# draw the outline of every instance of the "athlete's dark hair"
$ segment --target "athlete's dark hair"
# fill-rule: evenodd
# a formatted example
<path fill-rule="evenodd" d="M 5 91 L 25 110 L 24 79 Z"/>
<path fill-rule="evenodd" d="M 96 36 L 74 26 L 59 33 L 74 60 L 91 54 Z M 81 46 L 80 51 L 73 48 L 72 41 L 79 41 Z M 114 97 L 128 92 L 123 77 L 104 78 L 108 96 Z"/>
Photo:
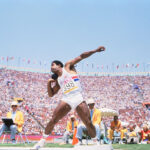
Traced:
<path fill-rule="evenodd" d="M 63 66 L 64 66 L 62 62 L 58 60 L 55 60 L 51 63 L 56 63 L 54 64 L 59 65 L 63 68 Z"/>

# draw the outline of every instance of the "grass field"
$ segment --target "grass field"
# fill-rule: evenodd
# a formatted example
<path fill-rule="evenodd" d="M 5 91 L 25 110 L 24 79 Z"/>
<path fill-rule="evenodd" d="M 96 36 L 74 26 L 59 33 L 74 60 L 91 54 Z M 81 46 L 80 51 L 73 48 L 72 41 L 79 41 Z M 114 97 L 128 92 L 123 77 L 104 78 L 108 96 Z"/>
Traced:
<path fill-rule="evenodd" d="M 115 150 L 119 149 L 122 150 L 150 150 L 150 144 L 114 144 L 112 145 Z"/>
<path fill-rule="evenodd" d="M 115 150 L 150 150 L 150 144 L 121 144 L 123 145 L 119 144 L 114 144 L 112 145 L 114 149 Z M 59 145 L 59 143 L 48 143 L 44 146 L 47 147 L 51 147 L 56 148 L 54 147 L 61 148 L 73 148 L 74 146 L 70 144 Z M 0 144 L 0 148 L 3 147 L 31 147 L 35 144 L 31 143 L 29 144 L 14 144 L 16 145 L 12 144 Z"/>
<path fill-rule="evenodd" d="M 54 147 L 61 148 L 73 148 L 74 146 L 70 144 L 59 145 L 58 143 L 53 144 L 55 143 L 48 143 L 43 147 L 51 147 L 56 148 Z M 9 144 L 0 144 L 0 147 L 31 147 L 35 144 L 32 143 L 28 144 L 11 144 L 7 143 Z"/>

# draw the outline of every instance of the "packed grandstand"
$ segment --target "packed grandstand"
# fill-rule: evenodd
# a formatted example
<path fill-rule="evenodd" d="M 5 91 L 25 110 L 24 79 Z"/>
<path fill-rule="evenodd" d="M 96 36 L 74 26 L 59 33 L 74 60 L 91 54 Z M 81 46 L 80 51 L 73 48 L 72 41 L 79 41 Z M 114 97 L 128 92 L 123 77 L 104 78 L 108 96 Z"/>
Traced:
<path fill-rule="evenodd" d="M 130 124 L 136 124 L 140 127 L 142 127 L 143 123 L 150 118 L 150 110 L 146 108 L 143 104 L 145 102 L 149 102 L 150 92 L 150 76 L 142 76 L 140 75 L 134 76 L 85 76 L 81 75 L 80 78 L 83 90 L 83 95 L 85 100 L 90 97 L 94 98 L 96 103 L 96 107 L 100 109 L 103 108 L 113 109 L 119 113 L 119 119 L 123 122 L 127 122 Z M 47 90 L 47 82 L 51 75 L 47 73 L 39 73 L 24 71 L 19 71 L 2 68 L 0 70 L 0 116 L 6 116 L 6 114 L 10 108 L 10 104 L 14 97 L 19 97 L 23 99 L 23 106 L 20 106 L 21 111 L 24 113 L 25 122 L 24 127 L 24 131 L 27 134 L 41 134 L 41 129 L 35 121 L 26 112 L 22 107 L 27 106 L 37 119 L 45 126 L 50 119 L 54 109 L 61 99 L 61 90 L 57 95 L 52 98 L 48 97 Z M 54 134 L 62 135 L 66 127 L 67 122 L 69 114 L 61 120 L 59 122 L 54 129 Z M 113 117 L 103 117 L 105 124 L 109 127 Z M 2 122 L 0 119 L 0 125 Z"/>

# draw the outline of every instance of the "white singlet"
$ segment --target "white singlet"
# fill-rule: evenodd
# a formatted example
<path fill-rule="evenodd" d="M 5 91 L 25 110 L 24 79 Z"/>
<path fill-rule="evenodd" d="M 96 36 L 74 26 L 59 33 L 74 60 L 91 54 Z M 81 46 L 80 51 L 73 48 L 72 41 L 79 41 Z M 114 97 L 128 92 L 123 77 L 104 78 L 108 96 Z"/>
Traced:
<path fill-rule="evenodd" d="M 79 78 L 77 74 L 71 74 L 69 73 L 63 68 L 62 76 L 60 77 L 58 77 L 58 82 L 60 86 L 62 89 L 63 94 L 62 101 L 66 102 L 67 103 L 71 106 L 71 108 L 75 109 L 82 101 L 83 103 L 83 98 L 81 93 L 82 91 L 82 89 L 80 83 Z"/>

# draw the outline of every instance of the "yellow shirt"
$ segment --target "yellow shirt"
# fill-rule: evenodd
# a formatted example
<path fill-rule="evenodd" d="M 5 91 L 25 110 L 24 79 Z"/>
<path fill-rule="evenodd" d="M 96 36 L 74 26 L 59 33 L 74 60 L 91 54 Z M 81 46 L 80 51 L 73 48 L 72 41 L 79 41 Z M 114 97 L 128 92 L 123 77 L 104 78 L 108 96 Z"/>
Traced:
<path fill-rule="evenodd" d="M 121 122 L 119 120 L 116 125 L 114 121 L 112 121 L 111 124 L 111 129 L 116 129 L 120 130 L 121 128 Z"/>
<path fill-rule="evenodd" d="M 70 131 L 68 132 L 72 131 L 72 121 L 68 121 L 67 124 L 67 131 Z M 75 120 L 74 123 L 74 128 L 76 128 L 78 124 L 78 121 Z"/>
<path fill-rule="evenodd" d="M 21 132 L 22 131 L 22 127 L 24 123 L 24 119 L 23 114 L 21 111 L 16 111 L 15 120 L 14 118 L 14 123 L 16 123 L 18 128 L 18 131 Z M 7 118 L 12 118 L 12 112 L 8 112 L 7 114 Z"/>
<path fill-rule="evenodd" d="M 92 120 L 93 125 L 97 124 L 100 125 L 101 121 L 101 111 L 100 110 L 95 108 L 93 113 Z"/>
<path fill-rule="evenodd" d="M 133 132 L 129 132 L 128 135 L 131 137 L 136 137 L 136 132 L 132 131 Z"/>

